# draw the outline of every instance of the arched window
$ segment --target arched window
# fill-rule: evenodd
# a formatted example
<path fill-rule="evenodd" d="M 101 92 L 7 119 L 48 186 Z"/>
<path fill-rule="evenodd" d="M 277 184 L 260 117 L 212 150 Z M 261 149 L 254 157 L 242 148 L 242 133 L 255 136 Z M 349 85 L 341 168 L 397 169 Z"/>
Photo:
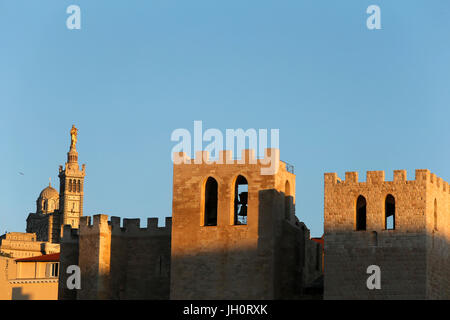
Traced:
<path fill-rule="evenodd" d="M 356 230 L 366 230 L 366 199 L 361 195 L 360 195 L 357 200 L 356 207 Z"/>
<path fill-rule="evenodd" d="M 70 179 L 69 182 L 69 192 L 72 192 L 72 179 Z"/>
<path fill-rule="evenodd" d="M 289 196 L 291 195 L 290 190 L 290 186 L 289 181 L 286 181 L 285 186 L 285 196 Z"/>
<path fill-rule="evenodd" d="M 435 199 L 434 204 L 434 230 L 438 231 L 438 224 L 437 207 L 437 199 Z"/>
<path fill-rule="evenodd" d="M 293 202 L 293 198 L 291 194 L 291 189 L 289 181 L 286 181 L 285 186 L 285 219 L 289 220 L 292 214 Z"/>
<path fill-rule="evenodd" d="M 388 230 L 394 230 L 395 228 L 395 198 L 390 194 L 386 196 L 385 203 L 385 229 Z"/>
<path fill-rule="evenodd" d="M 80 193 L 81 191 L 81 182 L 82 181 L 78 180 L 77 185 L 77 192 Z"/>
<path fill-rule="evenodd" d="M 248 196 L 248 183 L 245 177 L 239 175 L 235 181 L 234 190 L 234 225 L 246 225 L 247 223 Z"/>
<path fill-rule="evenodd" d="M 213 178 L 209 177 L 206 182 L 205 189 L 205 193 L 204 216 L 204 226 L 217 226 L 217 219 L 218 197 L 218 185 L 217 181 Z"/>

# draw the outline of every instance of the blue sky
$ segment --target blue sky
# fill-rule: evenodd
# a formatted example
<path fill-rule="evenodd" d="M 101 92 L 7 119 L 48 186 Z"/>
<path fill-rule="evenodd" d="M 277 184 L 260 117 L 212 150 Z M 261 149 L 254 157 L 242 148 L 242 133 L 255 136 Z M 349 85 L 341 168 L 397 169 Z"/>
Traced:
<path fill-rule="evenodd" d="M 280 129 L 281 158 L 294 165 L 297 177 L 296 204 L 297 215 L 311 230 L 313 237 L 323 233 L 323 172 L 336 172 L 343 178 L 345 171 L 358 171 L 363 181 L 367 170 L 385 170 L 389 180 L 394 169 L 407 169 L 409 179 L 413 179 L 415 168 L 426 168 L 450 182 L 449 149 L 445 144 L 450 134 L 450 41 L 450 2 L 444 0 L 424 1 L 348 0 L 344 1 L 254 0 L 164 0 L 130 1 L 44 0 L 40 1 L 0 0 L 0 171 L 0 231 L 25 231 L 27 213 L 35 211 L 35 200 L 50 178 L 57 187 L 58 165 L 65 163 L 71 125 L 75 123 L 79 130 L 79 162 L 88 164 L 85 191 L 85 215 L 102 213 L 124 217 L 140 217 L 144 226 L 145 218 L 171 216 L 172 193 L 171 132 L 179 127 L 193 130 L 193 120 L 202 120 L 204 128 Z M 66 9 L 71 3 L 81 7 L 81 30 L 67 30 L 66 25 Z M 381 7 L 381 30 L 368 30 L 366 8 L 373 3 Z"/>

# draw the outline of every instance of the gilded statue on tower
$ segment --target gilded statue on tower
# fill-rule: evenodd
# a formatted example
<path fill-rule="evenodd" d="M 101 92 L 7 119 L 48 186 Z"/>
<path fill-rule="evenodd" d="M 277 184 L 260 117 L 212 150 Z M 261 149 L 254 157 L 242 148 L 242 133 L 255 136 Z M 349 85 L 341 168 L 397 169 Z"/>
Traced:
<path fill-rule="evenodd" d="M 73 125 L 71 131 L 70 130 L 71 140 L 71 144 L 70 148 L 73 149 L 71 148 L 75 149 L 77 141 L 77 135 L 78 129 L 74 126 L 76 125 Z"/>

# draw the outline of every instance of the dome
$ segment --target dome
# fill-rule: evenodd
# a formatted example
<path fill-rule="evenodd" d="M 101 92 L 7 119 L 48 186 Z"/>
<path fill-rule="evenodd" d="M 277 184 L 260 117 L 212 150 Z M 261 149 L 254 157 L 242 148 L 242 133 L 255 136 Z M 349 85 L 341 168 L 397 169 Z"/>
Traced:
<path fill-rule="evenodd" d="M 59 197 L 59 192 L 50 185 L 47 187 L 40 193 L 39 198 L 40 199 L 58 199 Z"/>

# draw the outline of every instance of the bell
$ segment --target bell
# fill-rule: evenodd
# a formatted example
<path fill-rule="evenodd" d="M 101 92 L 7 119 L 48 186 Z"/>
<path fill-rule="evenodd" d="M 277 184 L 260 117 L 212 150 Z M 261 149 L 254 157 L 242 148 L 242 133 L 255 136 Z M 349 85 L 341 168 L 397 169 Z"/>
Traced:
<path fill-rule="evenodd" d="M 239 195 L 239 204 L 244 205 L 246 206 L 248 202 L 248 192 L 241 192 Z"/>
<path fill-rule="evenodd" d="M 247 206 L 244 206 L 242 205 L 238 213 L 239 216 L 247 216 Z"/>

